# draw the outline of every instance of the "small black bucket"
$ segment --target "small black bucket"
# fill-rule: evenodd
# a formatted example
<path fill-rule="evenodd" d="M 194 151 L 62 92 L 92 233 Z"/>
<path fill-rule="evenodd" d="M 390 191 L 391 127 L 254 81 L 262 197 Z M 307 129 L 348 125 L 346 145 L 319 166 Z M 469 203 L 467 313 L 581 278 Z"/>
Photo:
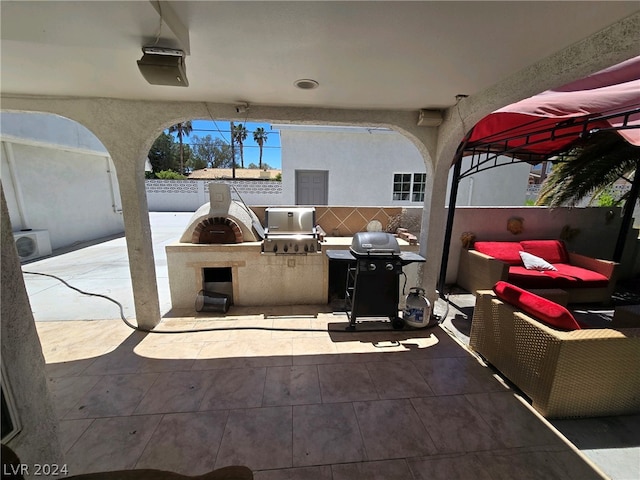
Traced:
<path fill-rule="evenodd" d="M 201 290 L 196 297 L 195 307 L 197 312 L 219 312 L 226 313 L 229 309 L 230 303 L 229 296 L 225 294 L 203 290 Z"/>

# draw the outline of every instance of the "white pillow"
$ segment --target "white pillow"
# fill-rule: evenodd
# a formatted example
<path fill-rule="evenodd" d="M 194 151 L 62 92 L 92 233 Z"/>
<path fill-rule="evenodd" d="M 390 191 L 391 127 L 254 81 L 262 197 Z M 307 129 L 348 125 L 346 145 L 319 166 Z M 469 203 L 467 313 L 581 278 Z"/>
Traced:
<path fill-rule="evenodd" d="M 557 271 L 557 268 L 552 265 L 542 258 L 536 256 L 523 251 L 520 251 L 519 253 L 524 265 L 526 269 L 532 270 L 545 271 Z"/>

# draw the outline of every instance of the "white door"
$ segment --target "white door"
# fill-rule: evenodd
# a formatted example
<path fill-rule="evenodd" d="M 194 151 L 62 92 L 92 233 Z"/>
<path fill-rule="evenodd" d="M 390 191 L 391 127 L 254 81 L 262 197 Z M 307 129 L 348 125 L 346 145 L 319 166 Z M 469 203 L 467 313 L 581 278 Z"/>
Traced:
<path fill-rule="evenodd" d="M 320 171 L 296 170 L 296 205 L 328 205 L 328 171 Z"/>

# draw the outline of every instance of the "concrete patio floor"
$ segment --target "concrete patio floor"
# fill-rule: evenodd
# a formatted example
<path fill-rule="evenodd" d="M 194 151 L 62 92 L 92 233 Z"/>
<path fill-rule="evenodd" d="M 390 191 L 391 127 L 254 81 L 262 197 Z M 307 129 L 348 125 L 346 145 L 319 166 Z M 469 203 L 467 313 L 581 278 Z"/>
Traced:
<path fill-rule="evenodd" d="M 640 478 L 640 416 L 548 422 L 531 409 L 525 400 L 464 347 L 468 308 L 473 305 L 469 295 L 457 295 L 443 325 L 431 329 L 395 331 L 386 323 L 365 321 L 355 333 L 344 331 L 348 317 L 325 306 L 232 308 L 226 315 L 171 312 L 164 246 L 178 238 L 192 214 L 151 213 L 161 311 L 165 317 L 157 329 L 173 331 L 195 329 L 210 331 L 191 333 L 145 333 L 132 330 L 119 319 L 118 307 L 104 299 L 80 295 L 51 278 L 24 274 L 45 357 L 70 474 L 126 468 L 160 468 L 193 475 L 234 463 L 249 465 L 257 479 L 396 479 L 609 478 L 623 480 Z M 110 296 L 122 303 L 127 319 L 135 319 L 124 237 L 118 238 L 23 265 L 23 270 L 57 275 L 79 289 Z"/>

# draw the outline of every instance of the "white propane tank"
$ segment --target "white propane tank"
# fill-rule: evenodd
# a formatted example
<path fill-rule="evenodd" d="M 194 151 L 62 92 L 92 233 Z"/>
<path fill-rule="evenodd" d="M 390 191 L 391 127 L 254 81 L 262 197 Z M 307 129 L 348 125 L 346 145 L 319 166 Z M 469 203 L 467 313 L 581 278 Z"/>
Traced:
<path fill-rule="evenodd" d="M 431 308 L 430 304 L 424 294 L 425 290 L 419 287 L 412 287 L 409 294 L 406 296 L 405 307 L 403 313 L 403 318 L 406 324 L 416 328 L 423 328 L 428 326 L 430 322 Z"/>

